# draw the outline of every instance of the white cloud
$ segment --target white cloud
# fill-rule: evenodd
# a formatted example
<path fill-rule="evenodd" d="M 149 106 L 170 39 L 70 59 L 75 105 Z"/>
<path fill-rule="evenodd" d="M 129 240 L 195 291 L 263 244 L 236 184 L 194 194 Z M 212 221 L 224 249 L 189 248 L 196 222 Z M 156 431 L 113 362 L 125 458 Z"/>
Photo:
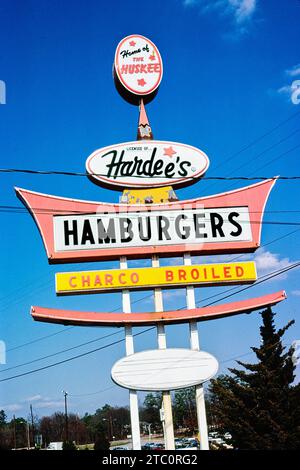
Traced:
<path fill-rule="evenodd" d="M 9 404 L 4 406 L 0 405 L 0 409 L 4 409 L 4 411 L 9 412 L 15 412 L 20 410 L 24 407 L 22 405 L 18 404 Z"/>
<path fill-rule="evenodd" d="M 290 84 L 280 87 L 277 91 L 279 94 L 287 95 L 289 98 L 299 87 L 299 80 L 300 82 L 299 78 L 298 80 L 295 80 Z"/>
<path fill-rule="evenodd" d="M 174 257 L 172 258 L 164 258 L 160 260 L 160 266 L 173 266 L 182 265 L 183 263 L 183 258 L 181 257 Z"/>
<path fill-rule="evenodd" d="M 56 400 L 52 401 L 43 401 L 35 403 L 35 408 L 60 408 L 64 406 L 64 401 L 62 400 Z"/>
<path fill-rule="evenodd" d="M 300 76 L 300 64 L 297 64 L 295 65 L 289 69 L 288 69 L 285 71 L 286 75 L 291 76 L 289 77 L 293 77 Z"/>
<path fill-rule="evenodd" d="M 198 4 L 200 2 L 197 0 L 184 0 L 183 2 L 184 6 L 190 6 Z"/>
<path fill-rule="evenodd" d="M 279 94 L 286 95 L 287 95 L 289 98 L 293 90 L 292 89 L 292 84 L 288 85 L 286 85 L 279 88 L 277 91 Z"/>
<path fill-rule="evenodd" d="M 291 83 L 284 85 L 277 89 L 277 93 L 280 95 L 284 96 L 290 101 L 294 104 L 299 104 L 300 100 L 300 64 L 296 64 L 290 68 L 285 70 L 285 75 L 289 77 L 291 77 Z"/>
<path fill-rule="evenodd" d="M 257 0 L 183 0 L 183 5 L 186 7 L 199 7 L 200 12 L 204 14 L 210 12 L 216 14 L 220 16 L 227 16 L 232 18 L 236 26 L 240 28 L 240 32 L 245 32 L 245 24 L 249 22 L 253 17 L 257 6 Z"/>
<path fill-rule="evenodd" d="M 237 23 L 240 24 L 251 19 L 253 15 L 256 8 L 256 0 L 228 0 L 228 2 L 233 11 L 234 16 Z"/>
<path fill-rule="evenodd" d="M 23 409 L 23 410 L 27 408 L 27 403 L 33 402 L 34 402 L 34 409 L 47 409 L 49 408 L 60 409 L 64 407 L 64 400 L 54 400 L 48 397 L 44 397 L 39 394 L 25 398 L 19 403 L 10 404 L 6 405 L 0 405 L 0 410 L 3 409 L 7 412 L 11 412 L 13 413 Z M 26 403 L 25 405 L 21 403 Z"/>
<path fill-rule="evenodd" d="M 175 300 L 175 299 L 184 297 L 186 294 L 186 290 L 187 289 L 183 288 L 179 290 L 173 290 L 173 289 L 165 291 L 164 290 L 163 296 L 163 300 Z"/>
<path fill-rule="evenodd" d="M 263 276 L 286 267 L 294 263 L 288 257 L 280 258 L 279 254 L 268 251 L 261 247 L 256 253 L 254 257 L 256 264 L 258 276 Z M 280 279 L 285 279 L 288 273 L 283 273 L 280 277 Z M 278 280 L 279 276 L 274 278 L 274 280 Z"/>
<path fill-rule="evenodd" d="M 35 395 L 28 397 L 24 399 L 24 402 L 33 402 L 39 400 L 43 399 L 42 398 L 42 395 L 38 394 L 36 395 Z"/>
<path fill-rule="evenodd" d="M 293 290 L 291 293 L 291 294 L 296 296 L 300 296 L 300 290 Z"/>
<path fill-rule="evenodd" d="M 252 261 L 252 260 L 256 262 L 257 271 L 258 277 L 263 276 L 270 273 L 281 269 L 294 263 L 296 261 L 292 261 L 287 257 L 281 258 L 279 254 L 268 251 L 262 247 L 257 250 L 254 255 L 250 253 L 239 255 L 222 255 L 199 257 L 193 257 L 193 264 L 205 264 L 239 262 Z M 287 277 L 287 274 L 280 275 L 280 279 Z M 273 279 L 279 279 L 277 277 Z"/>
<path fill-rule="evenodd" d="M 170 301 L 175 300 L 179 298 L 183 298 L 186 294 L 186 290 L 187 289 L 184 288 L 180 289 L 171 289 L 163 290 L 163 301 Z M 143 301 L 145 302 L 144 303 L 149 305 L 150 304 L 152 309 L 153 307 L 154 309 L 154 296 L 153 294 Z"/>

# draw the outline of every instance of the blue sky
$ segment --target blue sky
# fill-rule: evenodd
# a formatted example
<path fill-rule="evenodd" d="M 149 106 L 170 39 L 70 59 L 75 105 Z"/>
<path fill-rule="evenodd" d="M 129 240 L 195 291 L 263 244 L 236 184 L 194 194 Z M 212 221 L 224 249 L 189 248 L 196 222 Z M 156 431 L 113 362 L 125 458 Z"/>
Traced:
<path fill-rule="evenodd" d="M 200 148 L 208 154 L 211 164 L 207 176 L 299 175 L 300 105 L 292 103 L 293 82 L 300 78 L 299 36 L 300 2 L 265 2 L 258 0 L 223 0 L 219 1 L 181 0 L 152 1 L 150 5 L 131 0 L 120 2 L 37 0 L 2 0 L 0 7 L 1 29 L 0 79 L 6 83 L 6 104 L 0 104 L 0 155 L 2 168 L 26 168 L 83 172 L 86 158 L 96 149 L 111 144 L 135 139 L 138 115 L 137 108 L 124 102 L 114 88 L 111 71 L 115 48 L 123 37 L 135 33 L 144 35 L 156 43 L 164 61 L 164 75 L 157 98 L 146 107 L 155 138 L 183 142 Z M 0 373 L 3 378 L 54 362 L 122 338 L 123 333 L 58 356 L 7 372 L 2 370 L 114 332 L 112 328 L 70 328 L 33 322 L 29 314 L 30 305 L 88 310 L 113 310 L 121 307 L 121 294 L 111 294 L 55 298 L 54 272 L 94 268 L 117 267 L 117 263 L 88 263 L 80 265 L 49 266 L 38 230 L 29 215 L 1 212 L 1 276 L 0 339 L 4 340 L 7 348 L 7 365 L 0 365 Z M 128 393 L 112 384 L 109 373 L 113 363 L 124 355 L 123 343 L 78 360 L 1 384 L 0 406 L 10 414 L 27 416 L 30 402 L 39 416 L 63 409 L 62 390 L 70 392 L 70 411 L 81 413 L 93 411 L 107 402 L 116 405 L 128 405 Z M 235 363 L 229 359 L 248 353 L 250 346 L 259 344 L 260 316 L 256 313 L 199 324 L 201 347 L 219 358 L 221 373 Z M 96 201 L 117 201 L 120 193 L 100 188 L 86 178 L 16 174 L 0 174 L 1 205 L 21 206 L 14 193 L 15 186 L 56 195 Z M 261 244 L 269 244 L 247 259 L 255 259 L 261 275 L 299 260 L 299 231 L 276 242 L 274 240 L 295 230 L 298 226 L 280 225 L 264 225 Z M 299 271 L 294 271 L 231 298 L 236 300 L 285 289 L 289 299 L 276 307 L 278 328 L 294 317 L 297 323 L 286 334 L 286 344 L 300 338 L 299 303 L 300 294 Z M 278 181 L 267 204 L 267 211 L 299 211 L 299 182 Z M 182 199 L 217 193 L 247 184 L 240 181 L 202 181 L 176 193 Z M 167 345 L 184 347 L 189 345 L 187 325 L 167 327 Z M 183 290 L 165 294 L 165 309 L 184 306 L 185 295 Z M 135 339 L 136 351 L 156 347 L 156 333 L 152 331 Z M 267 213 L 265 221 L 300 222 L 300 213 Z M 196 289 L 198 301 L 227 289 L 220 287 L 212 289 Z M 133 311 L 153 309 L 152 298 L 133 304 Z M 284 121 L 288 120 L 242 153 L 237 152 Z M 57 332 L 58 334 L 24 347 L 8 350 Z M 148 293 L 133 293 L 132 300 L 137 301 Z M 216 257 L 205 256 L 202 261 L 216 261 Z M 245 360 L 253 360 L 251 353 Z"/>

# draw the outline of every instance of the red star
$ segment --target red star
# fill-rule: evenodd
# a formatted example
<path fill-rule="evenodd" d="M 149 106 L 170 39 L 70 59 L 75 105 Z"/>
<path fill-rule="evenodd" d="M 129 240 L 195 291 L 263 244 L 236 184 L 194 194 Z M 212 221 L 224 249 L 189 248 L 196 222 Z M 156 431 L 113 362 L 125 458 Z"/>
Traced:
<path fill-rule="evenodd" d="M 147 82 L 142 78 L 143 79 L 138 79 L 137 81 L 139 86 L 144 86 Z"/>
<path fill-rule="evenodd" d="M 167 148 L 164 148 L 164 155 L 171 157 L 175 154 L 177 153 L 177 152 L 173 150 L 172 146 L 171 146 Z"/>
<path fill-rule="evenodd" d="M 153 54 L 149 56 L 149 58 L 151 61 L 155 60 L 155 55 Z"/>
<path fill-rule="evenodd" d="M 130 41 L 129 44 L 130 46 L 134 47 L 136 44 L 136 42 L 134 41 Z"/>

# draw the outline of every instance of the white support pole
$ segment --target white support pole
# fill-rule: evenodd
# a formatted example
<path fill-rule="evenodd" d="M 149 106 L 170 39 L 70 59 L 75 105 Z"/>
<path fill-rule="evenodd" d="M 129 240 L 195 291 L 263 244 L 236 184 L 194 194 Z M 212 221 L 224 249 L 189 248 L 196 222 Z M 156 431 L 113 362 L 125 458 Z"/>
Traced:
<path fill-rule="evenodd" d="M 130 407 L 131 429 L 132 440 L 132 444 L 133 450 L 141 450 L 140 427 L 139 419 L 138 398 L 137 391 L 131 390 L 129 391 Z M 134 353 L 134 345 L 131 325 L 125 325 L 125 336 L 126 356 L 130 355 Z M 129 290 L 122 290 L 122 304 L 124 313 L 131 313 L 131 308 L 130 295 Z M 127 261 L 126 257 L 120 257 L 120 269 L 127 269 Z"/>
<path fill-rule="evenodd" d="M 175 450 L 174 431 L 172 409 L 171 392 L 163 392 L 163 399 L 164 421 L 164 427 L 165 449 L 168 450 Z M 163 324 L 157 324 L 157 331 L 158 349 L 167 349 L 166 340 L 165 328 Z M 163 305 L 162 292 L 160 288 L 155 288 L 154 292 L 155 312 L 163 312 Z M 152 267 L 159 267 L 159 259 L 157 255 L 152 255 Z"/>
<path fill-rule="evenodd" d="M 202 384 L 196 387 L 196 401 L 197 415 L 200 445 L 200 450 L 209 450 L 208 432 L 207 423 L 205 403 L 204 389 Z M 190 345 L 192 350 L 200 350 L 200 346 L 198 328 L 196 321 L 193 320 L 189 322 L 190 338 Z M 192 309 L 196 308 L 194 286 L 187 286 L 186 291 L 187 308 Z M 189 266 L 192 264 L 190 253 L 184 253 L 184 265 Z"/>

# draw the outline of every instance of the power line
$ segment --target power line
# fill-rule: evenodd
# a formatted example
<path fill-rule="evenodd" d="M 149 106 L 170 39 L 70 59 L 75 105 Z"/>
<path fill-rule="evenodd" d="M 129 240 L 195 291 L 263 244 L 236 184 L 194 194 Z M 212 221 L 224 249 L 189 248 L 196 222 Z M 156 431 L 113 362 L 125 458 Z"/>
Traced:
<path fill-rule="evenodd" d="M 284 273 L 296 268 L 300 266 L 300 262 L 296 262 L 296 263 L 287 266 L 281 269 L 268 274 L 257 279 L 257 281 L 251 285 L 241 288 L 233 293 L 225 296 L 221 298 L 206 305 L 204 306 L 206 307 L 215 304 L 215 303 L 223 300 L 239 293 L 254 287 L 260 284 L 278 276 Z"/>
<path fill-rule="evenodd" d="M 234 286 L 223 291 L 201 299 L 201 300 L 196 302 L 196 306 L 198 306 L 202 303 L 213 298 L 218 297 L 218 299 L 215 301 L 205 305 L 202 307 L 207 307 L 234 295 L 240 292 L 249 288 L 251 288 L 259 284 L 268 280 L 270 278 L 264 279 L 269 276 L 275 277 L 281 274 L 282 274 L 281 270 L 278 271 L 275 271 L 272 273 L 267 274 L 258 278 L 256 282 L 252 284 L 251 285 L 241 289 L 238 287 Z M 228 292 L 236 291 L 231 294 L 220 298 L 219 299 L 220 296 L 228 293 Z M 183 307 L 178 308 L 178 310 L 182 310 L 186 308 L 185 304 Z M 233 259 L 239 259 L 240 257 Z M 287 265 L 289 266 L 294 266 L 292 265 Z"/>
<path fill-rule="evenodd" d="M 253 178 L 257 179 L 252 174 L 264 168 L 275 161 L 292 152 L 298 148 L 300 147 L 300 145 L 297 145 L 292 148 L 278 155 L 259 167 L 251 174 L 247 178 L 249 182 Z M 278 143 L 275 145 L 270 147 L 264 151 L 252 158 L 251 157 L 251 161 L 257 161 L 258 158 L 265 153 L 275 147 Z M 234 170 L 235 171 L 244 167 L 248 164 L 248 162 L 244 162 L 246 163 L 241 164 L 238 168 Z M 223 177 L 228 181 L 231 179 L 233 182 L 234 178 L 229 176 L 230 174 L 231 176 L 233 172 L 231 172 L 227 177 Z M 210 190 L 217 184 L 213 184 L 206 187 L 206 190 Z M 288 179 L 285 177 L 280 177 L 277 179 L 286 180 Z M 229 190 L 233 188 L 233 185 L 226 189 Z M 288 180 L 293 180 L 289 176 Z M 204 177 L 204 180 L 209 178 Z M 283 142 L 281 140 L 279 143 Z M 237 179 L 241 179 L 239 178 L 237 177 Z M 287 139 L 282 139 L 285 140 Z"/>
<path fill-rule="evenodd" d="M 61 213 L 66 215 L 66 209 L 48 208 L 31 207 L 30 209 L 37 214 L 49 214 L 47 213 L 53 214 L 53 213 L 57 214 Z M 0 205 L 0 211 L 7 212 L 25 213 L 31 215 L 26 207 L 22 207 L 13 205 Z M 270 213 L 274 214 L 281 213 L 300 213 L 300 210 L 265 210 L 263 211 L 248 211 L 249 214 L 255 214 Z M 68 209 L 68 214 L 86 214 L 86 210 L 74 210 Z M 222 209 L 226 212 L 226 207 Z M 149 205 L 150 208 L 153 205 Z M 231 208 L 228 208 L 228 212 L 229 210 Z M 148 213 L 151 214 L 151 212 Z"/>
<path fill-rule="evenodd" d="M 66 349 L 35 359 L 27 362 L 10 367 L 5 369 L 1 369 L 0 372 L 1 373 L 18 368 L 46 359 L 59 355 L 64 353 L 93 343 L 121 333 L 122 332 L 120 329 L 119 331 L 103 336 L 97 338 Z"/>
<path fill-rule="evenodd" d="M 66 332 L 66 331 L 75 328 L 72 326 L 70 327 L 68 327 L 63 330 L 58 331 L 54 333 L 44 336 L 23 344 L 10 348 L 6 350 L 7 352 L 19 349 L 20 348 L 39 342 L 43 340 Z"/>
<path fill-rule="evenodd" d="M 254 220 L 244 220 L 240 219 L 239 222 L 242 223 L 254 225 L 256 224 L 269 225 L 280 225 L 295 226 L 300 225 L 300 221 L 282 221 Z M 20 214 L 25 213 L 23 214 L 32 215 L 25 209 L 21 211 L 4 211 L 7 213 Z M 154 216 L 150 211 L 148 212 L 147 213 L 147 217 L 153 218 L 157 216 Z M 49 209 L 47 212 L 41 211 L 39 212 L 37 211 L 34 213 L 39 214 L 49 213 Z M 85 210 L 81 212 L 77 211 L 77 214 L 87 215 L 86 214 Z M 193 218 L 186 215 L 185 220 L 193 220 Z M 175 216 L 169 216 L 169 220 L 175 220 Z M 223 211 L 226 215 L 226 208 L 225 207 Z M 262 214 L 262 212 L 257 211 L 256 213 Z M 51 212 L 50 210 L 50 213 L 54 212 L 56 213 L 55 209 Z M 285 211 L 281 211 L 280 213 L 285 213 Z M 247 214 L 251 214 L 250 210 Z M 228 214 L 230 210 L 231 209 L 228 209 Z M 299 213 L 299 211 L 296 212 Z M 0 211 L 1 213 L 1 208 Z"/>
<path fill-rule="evenodd" d="M 92 392 L 81 394 L 70 394 L 69 392 L 69 396 L 76 398 L 80 398 L 82 397 L 95 395 L 100 393 L 104 393 L 104 392 L 112 389 L 116 387 L 116 384 L 113 384 L 113 385 L 103 389 Z M 222 364 L 236 360 L 246 356 L 254 354 L 253 351 L 250 351 L 250 352 L 238 355 L 231 358 L 220 361 L 220 364 Z M 2 405 L 3 407 L 8 406 L 8 404 L 6 405 Z"/>
<path fill-rule="evenodd" d="M 104 392 L 112 389 L 116 387 L 116 384 L 113 385 L 104 389 L 99 390 L 92 392 L 81 394 L 70 394 L 69 392 L 69 396 L 76 398 L 79 397 L 79 398 L 87 396 L 92 396 L 100 393 L 104 393 Z M 252 351 L 245 353 L 226 359 L 222 361 L 219 361 L 220 364 L 224 364 L 229 362 L 236 361 L 236 360 L 247 356 L 252 355 L 255 353 Z M 285 346 L 289 346 L 289 344 L 285 344 Z"/>
<path fill-rule="evenodd" d="M 68 331 L 69 330 L 76 328 L 76 326 L 71 326 L 64 329 L 48 335 L 44 336 L 23 344 L 7 349 L 7 352 L 15 350 L 23 347 L 30 346 L 30 345 L 43 340 Z M 139 299 L 133 300 L 131 303 L 132 305 L 151 297 L 151 295 L 147 295 Z M 120 307 L 118 307 L 114 309 L 109 311 L 109 313 L 114 313 L 118 311 Z"/>
<path fill-rule="evenodd" d="M 286 137 L 273 144 L 269 147 L 261 152 L 255 156 L 255 161 L 263 155 L 282 143 L 283 142 L 287 140 L 295 134 L 299 132 L 300 130 L 300 129 L 297 129 L 297 130 L 293 132 Z M 275 158 L 277 159 L 282 157 L 283 156 L 300 147 L 300 144 L 284 152 Z M 235 171 L 240 169 L 246 166 L 249 162 L 249 161 L 243 163 L 234 170 Z M 252 163 L 253 159 L 251 159 Z M 260 169 L 259 167 L 257 170 Z M 232 174 L 233 172 L 229 173 Z"/>
<path fill-rule="evenodd" d="M 274 239 L 260 246 L 262 247 L 259 248 L 265 248 L 265 247 L 270 245 L 285 238 L 298 232 L 299 232 L 300 229 L 296 229 L 291 232 L 288 232 L 288 233 Z M 228 262 L 232 262 L 233 261 L 238 260 L 247 255 L 246 252 L 245 254 L 239 255 L 228 259 Z"/>
<path fill-rule="evenodd" d="M 81 394 L 68 394 L 72 397 L 80 397 L 96 395 L 97 394 L 102 393 L 116 387 L 115 383 L 114 385 L 111 386 L 104 389 L 103 389 L 93 392 Z"/>
<path fill-rule="evenodd" d="M 107 345 L 86 352 L 58 362 L 50 364 L 46 366 L 36 369 L 3 379 L 0 380 L 0 382 L 3 382 L 11 380 L 17 378 L 25 376 L 59 365 L 66 363 L 71 361 L 91 354 L 123 342 L 125 341 L 125 338 L 120 339 L 122 340 L 118 340 Z M 135 337 L 143 334 L 156 328 L 152 327 L 147 329 L 133 335 L 133 337 Z"/>
<path fill-rule="evenodd" d="M 254 172 L 250 173 L 249 178 L 252 177 L 253 177 L 253 173 L 255 174 L 258 170 L 259 171 L 272 163 L 273 163 L 279 159 L 283 156 L 284 156 L 300 147 L 300 144 L 292 148 L 273 158 L 272 158 L 262 165 L 257 168 L 256 169 Z M 247 163 L 243 163 L 245 164 L 240 165 L 235 171 L 247 165 Z M 233 188 L 233 186 L 231 186 L 226 190 Z M 260 154 L 254 159 L 256 159 L 262 154 Z M 232 174 L 232 173 L 233 172 L 229 173 Z"/>
<path fill-rule="evenodd" d="M 260 137 L 253 142 L 249 145 L 243 148 L 242 151 L 239 151 L 234 154 L 230 157 L 224 160 L 218 165 L 213 169 L 215 170 L 223 166 L 231 160 L 236 156 L 253 146 L 256 143 L 262 139 Z M 273 149 L 275 147 L 299 131 L 297 129 L 296 131 L 286 137 L 263 151 L 254 157 L 251 158 L 251 161 L 255 161 L 262 155 Z M 294 150 L 300 146 L 298 144 L 297 146 L 285 152 L 274 158 L 261 167 L 259 167 L 256 171 L 259 169 L 263 168 L 272 162 L 278 159 Z M 279 127 L 280 127 L 281 124 L 277 126 L 269 132 L 263 135 L 262 138 L 266 137 L 265 136 L 270 134 Z M 246 162 L 241 165 L 237 168 L 239 169 L 247 165 L 249 163 L 247 162 Z M 215 186 L 214 185 L 210 185 L 205 189 L 210 189 Z M 294 117 L 299 114 L 299 112 L 290 117 Z M 285 122 L 287 121 L 283 121 L 283 123 Z"/>
<path fill-rule="evenodd" d="M 255 354 L 254 351 L 250 351 L 250 352 L 242 354 L 239 355 L 222 361 L 220 361 L 220 364 L 224 364 L 225 363 L 234 361 L 243 357 L 249 356 L 250 355 Z M 285 348 L 287 346 L 291 346 L 291 344 L 284 343 L 286 344 L 284 344 Z"/>
<path fill-rule="evenodd" d="M 256 169 L 250 176 L 254 176 L 253 175 L 254 172 L 254 175 L 256 171 L 260 171 L 261 170 L 270 164 L 276 161 L 281 158 L 281 157 L 286 155 L 291 152 L 300 147 L 300 145 L 297 145 L 287 151 L 269 160 L 265 163 L 257 168 Z"/>
<path fill-rule="evenodd" d="M 97 173 L 75 172 L 52 170 L 39 170 L 27 169 L 5 168 L 0 168 L 0 173 L 19 173 L 41 175 L 52 175 L 75 176 L 82 177 L 95 176 L 106 177 L 107 179 L 107 174 Z M 300 176 L 281 176 L 275 177 L 272 175 L 270 176 L 254 176 L 250 177 L 242 176 L 237 176 L 233 177 L 227 176 L 208 176 L 200 177 L 187 176 L 187 179 L 195 179 L 197 180 L 201 178 L 201 181 L 210 180 L 244 180 L 248 181 L 257 180 L 267 180 L 271 179 L 292 180 L 296 180 L 300 179 Z M 153 180 L 154 178 L 160 179 L 163 177 L 160 175 L 134 175 L 135 178 L 145 179 L 149 179 L 150 176 Z M 296 148 L 300 147 L 300 144 L 295 147 L 281 154 L 280 157 L 290 152 Z M 175 176 L 171 176 L 167 178 L 176 180 L 179 178 Z"/>
<path fill-rule="evenodd" d="M 238 151 L 235 152 L 228 157 L 223 160 L 220 164 L 215 167 L 216 170 L 225 164 L 226 164 L 237 156 L 244 152 L 255 145 L 266 137 L 270 135 L 282 126 L 297 116 L 300 115 L 300 111 L 294 113 L 290 116 L 284 120 L 280 122 L 275 126 L 260 136 L 256 138 L 248 144 L 243 147 Z"/>

